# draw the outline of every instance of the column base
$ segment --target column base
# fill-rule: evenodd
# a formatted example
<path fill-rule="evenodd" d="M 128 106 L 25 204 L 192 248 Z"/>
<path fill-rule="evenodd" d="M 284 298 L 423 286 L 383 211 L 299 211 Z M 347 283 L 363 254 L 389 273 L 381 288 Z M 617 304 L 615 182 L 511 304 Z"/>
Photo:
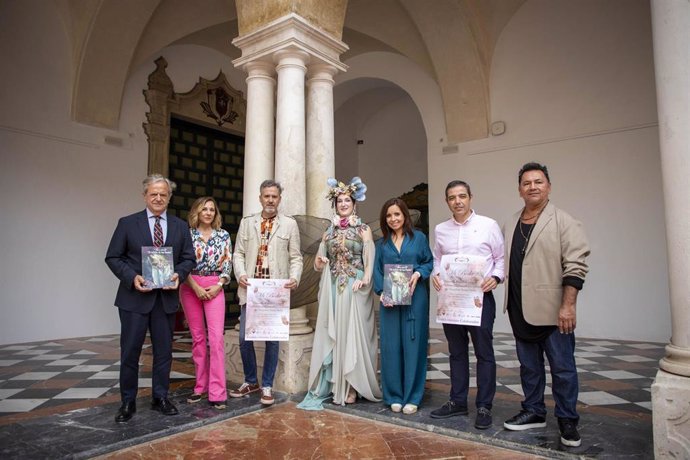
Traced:
<path fill-rule="evenodd" d="M 690 458 L 690 378 L 671 374 L 659 369 L 652 387 L 653 425 L 654 451 L 656 459 L 668 459 Z"/>
<path fill-rule="evenodd" d="M 312 346 L 314 338 L 314 332 L 306 334 L 291 335 L 289 341 L 280 343 L 278 365 L 273 386 L 275 390 L 292 394 L 307 391 Z M 239 331 L 233 329 L 225 331 L 226 369 L 226 378 L 230 381 L 240 383 L 244 382 L 244 374 L 239 346 Z M 265 348 L 265 342 L 257 341 L 254 345 L 257 361 L 257 376 L 260 378 L 262 372 Z"/>

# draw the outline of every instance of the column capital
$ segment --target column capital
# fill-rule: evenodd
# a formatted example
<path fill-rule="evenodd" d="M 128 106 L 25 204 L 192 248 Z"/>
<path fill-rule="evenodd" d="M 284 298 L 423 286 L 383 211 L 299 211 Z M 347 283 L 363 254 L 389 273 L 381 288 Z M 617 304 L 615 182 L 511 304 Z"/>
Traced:
<path fill-rule="evenodd" d="M 243 67 L 247 73 L 249 77 L 271 77 L 271 78 L 275 76 L 275 64 L 272 62 L 264 60 L 256 60 L 245 63 Z"/>
<path fill-rule="evenodd" d="M 338 69 L 334 66 L 329 64 L 321 63 L 317 63 L 309 66 L 307 77 L 308 79 L 307 83 L 308 85 L 313 82 L 321 82 L 330 83 L 332 86 L 334 83 L 334 76 L 338 73 Z"/>
<path fill-rule="evenodd" d="M 349 49 L 346 44 L 313 25 L 297 14 L 291 13 L 243 36 L 235 38 L 232 43 L 242 51 L 242 56 L 232 62 L 237 67 L 241 67 L 246 63 L 262 58 L 274 59 L 276 54 L 285 51 L 298 50 L 303 52 L 313 62 L 322 62 L 330 64 L 344 72 L 348 67 L 339 60 L 339 56 Z M 302 66 L 310 62 L 303 59 Z"/>
<path fill-rule="evenodd" d="M 289 48 L 285 49 L 282 49 L 273 53 L 273 61 L 277 64 L 276 68 L 279 72 L 281 68 L 286 66 L 303 68 L 306 73 L 306 66 L 310 60 L 310 56 L 307 52 L 294 48 Z"/>

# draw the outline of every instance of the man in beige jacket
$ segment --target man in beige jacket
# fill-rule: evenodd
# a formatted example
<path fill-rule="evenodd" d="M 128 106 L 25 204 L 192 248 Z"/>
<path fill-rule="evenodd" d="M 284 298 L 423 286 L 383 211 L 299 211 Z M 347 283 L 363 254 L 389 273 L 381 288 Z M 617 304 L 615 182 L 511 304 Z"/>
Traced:
<path fill-rule="evenodd" d="M 256 359 L 253 341 L 245 341 L 247 287 L 251 278 L 287 279 L 285 287 L 293 289 L 298 286 L 302 271 L 303 264 L 298 226 L 294 219 L 278 212 L 282 191 L 281 184 L 272 180 L 266 180 L 261 184 L 259 197 L 262 207 L 262 212 L 242 218 L 236 239 L 233 260 L 234 272 L 239 284 L 238 295 L 241 308 L 239 341 L 244 373 L 244 383 L 237 389 L 230 391 L 229 396 L 237 398 L 261 390 L 261 403 L 267 406 L 274 403 L 272 387 L 278 361 L 279 341 L 267 341 L 265 351 L 261 388 L 258 383 Z"/>
<path fill-rule="evenodd" d="M 526 163 L 519 172 L 519 193 L 525 204 L 524 208 L 513 216 L 504 227 L 506 258 L 509 264 L 507 272 L 504 311 L 508 311 L 516 343 L 524 399 L 521 412 L 504 422 L 504 428 L 517 431 L 546 426 L 544 397 L 545 383 L 544 355 L 548 358 L 552 379 L 552 387 L 562 444 L 566 446 L 580 446 L 581 438 L 577 429 L 579 418 L 576 408 L 578 393 L 578 379 L 574 353 L 575 349 L 576 305 L 578 293 L 582 288 L 588 269 L 586 259 L 590 251 L 582 224 L 549 202 L 551 184 L 546 166 L 536 163 Z"/>

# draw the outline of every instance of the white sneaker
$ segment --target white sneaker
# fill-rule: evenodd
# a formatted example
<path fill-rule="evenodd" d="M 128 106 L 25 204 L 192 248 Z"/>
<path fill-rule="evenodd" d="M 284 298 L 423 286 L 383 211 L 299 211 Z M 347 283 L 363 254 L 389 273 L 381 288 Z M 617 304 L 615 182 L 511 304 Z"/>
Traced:
<path fill-rule="evenodd" d="M 395 404 L 391 404 L 390 409 L 391 407 L 392 412 L 397 413 L 401 412 L 402 408 L 402 405 L 398 403 L 393 403 Z"/>
<path fill-rule="evenodd" d="M 262 394 L 260 399 L 260 403 L 264 405 L 270 405 L 274 404 L 275 400 L 272 392 L 272 388 L 270 387 L 262 387 L 261 390 Z"/>

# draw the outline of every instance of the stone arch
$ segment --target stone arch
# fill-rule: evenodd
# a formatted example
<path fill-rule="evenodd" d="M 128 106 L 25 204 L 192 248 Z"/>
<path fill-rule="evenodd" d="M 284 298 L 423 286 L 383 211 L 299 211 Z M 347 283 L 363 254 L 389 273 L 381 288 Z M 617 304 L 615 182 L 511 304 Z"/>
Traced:
<path fill-rule="evenodd" d="M 76 65 L 73 89 L 72 108 L 73 119 L 78 122 L 113 129 L 117 127 L 119 120 L 121 100 L 132 57 L 136 50 L 140 37 L 161 0 L 135 1 L 121 2 L 117 0 L 104 0 L 90 24 L 88 33 Z"/>
<path fill-rule="evenodd" d="M 442 97 L 438 84 L 428 74 L 407 58 L 398 54 L 386 52 L 372 52 L 358 55 L 345 62 L 349 67 L 348 72 L 337 76 L 336 85 L 359 78 L 376 78 L 394 83 L 408 93 L 416 105 L 421 115 L 427 137 L 428 153 L 440 152 L 442 147 L 446 142 L 446 131 Z"/>
<path fill-rule="evenodd" d="M 120 115 L 122 95 L 131 70 L 150 60 L 164 47 L 211 27 L 226 25 L 230 31 L 236 30 L 236 13 L 233 0 L 215 0 L 202 9 L 195 2 L 172 2 L 164 0 L 102 0 L 91 16 L 84 12 L 65 11 L 69 21 L 80 24 L 79 28 L 87 31 L 72 37 L 75 56 L 71 117 L 78 122 L 117 130 Z M 228 58 L 235 57 L 233 49 L 228 45 Z"/>

